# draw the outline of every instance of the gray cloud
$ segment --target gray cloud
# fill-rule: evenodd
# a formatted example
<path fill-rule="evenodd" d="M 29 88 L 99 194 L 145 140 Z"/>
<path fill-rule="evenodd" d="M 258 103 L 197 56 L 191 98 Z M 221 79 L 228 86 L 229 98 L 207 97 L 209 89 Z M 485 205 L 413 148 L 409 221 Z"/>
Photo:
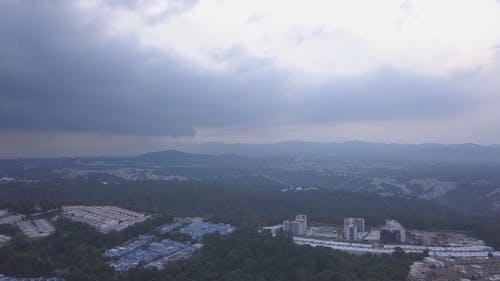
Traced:
<path fill-rule="evenodd" d="M 21 131 L 25 130 L 90 132 L 156 136 L 193 136 L 196 127 L 209 127 L 243 125 L 261 126 L 368 120 L 389 120 L 411 118 L 433 118 L 463 112 L 475 105 L 474 100 L 460 88 L 460 81 L 416 76 L 386 69 L 369 76 L 335 80 L 320 86 L 295 85 L 283 70 L 272 70 L 267 61 L 259 61 L 249 57 L 237 46 L 213 55 L 237 60 L 242 67 L 229 74 L 220 74 L 201 71 L 173 56 L 168 56 L 140 47 L 133 39 L 111 38 L 104 35 L 102 28 L 104 19 L 82 15 L 67 2 L 23 1 L 1 1 L 0 6 L 0 131 Z M 129 8 L 135 7 L 131 0 Z"/>
<path fill-rule="evenodd" d="M 183 12 L 191 8 L 198 3 L 198 0 L 169 0 L 169 8 L 163 12 L 153 17 L 147 19 L 148 24 L 153 24 L 156 22 L 162 21 L 172 16 Z M 113 8 L 119 7 L 120 8 L 124 8 L 132 10 L 136 10 L 141 4 L 139 0 L 105 0 L 102 2 L 103 6 L 107 6 Z"/>

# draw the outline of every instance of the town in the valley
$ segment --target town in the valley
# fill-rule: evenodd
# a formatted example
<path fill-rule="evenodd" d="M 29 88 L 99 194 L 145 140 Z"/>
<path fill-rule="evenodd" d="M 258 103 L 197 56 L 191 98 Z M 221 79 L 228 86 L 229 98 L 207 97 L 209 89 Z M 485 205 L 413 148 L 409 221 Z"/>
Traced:
<path fill-rule="evenodd" d="M 356 255 L 370 254 L 375 255 L 390 255 L 398 251 L 424 254 L 423 260 L 415 262 L 410 266 L 407 281 L 481 280 L 488 281 L 500 280 L 500 252 L 486 245 L 483 241 L 455 231 L 431 231 L 407 229 L 397 220 L 387 219 L 383 225 L 369 225 L 364 218 L 354 217 L 344 218 L 343 225 L 333 225 L 309 221 L 307 214 L 299 214 L 293 219 L 285 220 L 279 225 L 261 227 L 260 232 L 268 231 L 273 235 L 291 235 L 296 245 L 328 248 Z M 210 233 L 229 234 L 235 229 L 230 224 L 210 222 L 198 217 L 178 218 L 157 228 L 154 233 L 144 233 L 125 243 L 109 249 L 102 254 L 108 261 L 108 265 L 116 271 L 124 273 L 134 268 L 154 268 L 161 271 L 170 264 L 190 257 L 203 247 L 203 236 Z M 132 225 L 144 222 L 153 216 L 113 206 L 94 206 L 72 205 L 27 216 L 20 215 L 6 210 L 0 210 L 0 224 L 8 224 L 16 226 L 28 239 L 42 239 L 54 233 L 56 229 L 54 222 L 59 219 L 66 219 L 87 225 L 104 234 L 114 231 L 121 231 Z M 35 278 L 13 277 L 0 275 L 0 281 L 63 281 L 57 278 Z M 178 241 L 167 235 L 172 232 L 177 232 L 187 236 L 190 240 Z M 0 247 L 9 244 L 11 237 L 0 234 Z"/>

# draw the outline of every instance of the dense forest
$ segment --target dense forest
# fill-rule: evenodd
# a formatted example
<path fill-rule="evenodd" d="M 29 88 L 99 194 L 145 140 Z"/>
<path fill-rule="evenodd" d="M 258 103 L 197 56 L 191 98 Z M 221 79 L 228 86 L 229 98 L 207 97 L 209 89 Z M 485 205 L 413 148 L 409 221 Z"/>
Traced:
<path fill-rule="evenodd" d="M 235 185 L 233 181 L 175 181 L 169 182 L 147 181 L 126 181 L 116 184 L 104 184 L 94 181 L 74 181 L 20 184 L 16 183 L 0 185 L 2 195 L 0 199 L 0 208 L 10 208 L 26 214 L 34 211 L 29 209 L 37 204 L 48 209 L 64 204 L 82 204 L 115 205 L 150 213 L 167 212 L 173 216 L 203 216 L 214 220 L 227 222 L 239 227 L 255 227 L 280 223 L 284 219 L 292 217 L 299 213 L 306 213 L 315 222 L 340 224 L 344 217 L 358 216 L 366 218 L 368 225 L 377 226 L 382 224 L 384 220 L 389 218 L 396 219 L 408 228 L 433 230 L 444 229 L 466 230 L 477 236 L 496 248 L 500 248 L 500 228 L 497 217 L 474 216 L 458 212 L 431 201 L 407 198 L 381 197 L 377 195 L 344 191 L 324 190 L 305 192 L 280 192 L 279 189 L 269 187 L 267 182 L 252 181 L 252 179 L 241 179 L 241 185 Z"/>
<path fill-rule="evenodd" d="M 403 280 L 406 276 L 410 264 L 421 257 L 417 255 L 409 255 L 402 253 L 395 253 L 391 255 L 376 256 L 370 255 L 356 256 L 323 248 L 313 248 L 309 246 L 296 246 L 290 237 L 284 236 L 272 237 L 267 234 L 256 234 L 252 231 L 241 230 L 229 236 L 212 235 L 205 239 L 205 246 L 200 253 L 187 261 L 171 265 L 164 276 L 154 271 L 132 273 L 128 276 L 129 280 L 139 281 L 144 276 L 148 276 L 148 280 L 257 280 L 295 281 L 304 280 L 318 281 L 323 280 L 362 280 L 366 281 L 385 280 Z"/>

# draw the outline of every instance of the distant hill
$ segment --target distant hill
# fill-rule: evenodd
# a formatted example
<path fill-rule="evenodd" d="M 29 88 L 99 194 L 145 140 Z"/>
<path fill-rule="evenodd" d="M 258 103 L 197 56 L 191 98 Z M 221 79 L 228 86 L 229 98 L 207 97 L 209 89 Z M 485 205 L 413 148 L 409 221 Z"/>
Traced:
<path fill-rule="evenodd" d="M 195 144 L 191 143 L 175 145 L 177 150 L 170 150 L 155 152 L 150 152 L 133 157 L 77 157 L 33 159 L 14 159 L 19 162 L 28 161 L 32 164 L 67 164 L 67 161 L 84 158 L 116 163 L 127 161 L 155 164 L 176 165 L 247 165 L 289 162 L 292 158 L 296 160 L 297 158 L 325 161 L 413 161 L 429 163 L 435 162 L 448 163 L 500 163 L 500 145 L 480 145 L 471 143 L 461 144 L 438 144 L 434 143 L 418 144 L 377 143 L 354 141 L 339 143 L 330 143 L 291 141 L 266 144 L 226 143 L 214 142 Z M 12 161 L 6 159 L 0 161 Z"/>
<path fill-rule="evenodd" d="M 256 160 L 233 154 L 214 155 L 204 154 L 197 154 L 189 153 L 173 150 L 167 150 L 169 151 L 153 152 L 147 153 L 131 158 L 131 160 L 150 164 L 169 165 L 191 166 L 193 165 L 208 166 L 208 165 L 212 166 L 245 165 L 255 164 Z"/>
<path fill-rule="evenodd" d="M 449 145 L 429 143 L 427 144 L 405 144 L 383 143 L 374 143 L 354 141 L 341 143 L 326 143 L 289 141 L 270 144 L 244 144 L 238 143 L 232 144 L 218 143 L 214 142 L 210 143 L 197 144 L 186 146 L 186 150 L 194 153 L 217 154 L 225 154 L 230 153 L 248 157 L 270 157 L 274 156 L 289 157 L 297 157 L 321 159 L 342 160 L 411 160 L 426 161 L 449 162 L 500 162 L 500 145 L 496 145 L 458 144 Z"/>

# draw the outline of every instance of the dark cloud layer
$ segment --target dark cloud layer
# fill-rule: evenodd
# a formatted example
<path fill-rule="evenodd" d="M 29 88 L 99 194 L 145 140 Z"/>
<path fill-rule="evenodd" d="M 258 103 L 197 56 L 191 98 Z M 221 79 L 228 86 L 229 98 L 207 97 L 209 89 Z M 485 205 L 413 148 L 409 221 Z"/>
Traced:
<path fill-rule="evenodd" d="M 196 127 L 210 127 L 248 125 L 257 126 L 286 125 L 298 123 L 317 123 L 341 121 L 386 120 L 413 118 L 431 118 L 467 110 L 473 103 L 459 88 L 457 81 L 438 80 L 385 70 L 369 76 L 331 81 L 321 86 L 296 86 L 283 71 L 248 71 L 266 63 L 244 57 L 244 51 L 220 55 L 237 56 L 243 65 L 235 73 L 219 74 L 198 70 L 180 59 L 141 47 L 132 39 L 108 38 L 102 29 L 104 19 L 86 16 L 84 21 L 80 12 L 65 1 L 1 1 L 0 6 L 0 130 L 19 131 L 27 130 L 92 132 L 136 135 L 169 136 L 194 135 Z"/>

